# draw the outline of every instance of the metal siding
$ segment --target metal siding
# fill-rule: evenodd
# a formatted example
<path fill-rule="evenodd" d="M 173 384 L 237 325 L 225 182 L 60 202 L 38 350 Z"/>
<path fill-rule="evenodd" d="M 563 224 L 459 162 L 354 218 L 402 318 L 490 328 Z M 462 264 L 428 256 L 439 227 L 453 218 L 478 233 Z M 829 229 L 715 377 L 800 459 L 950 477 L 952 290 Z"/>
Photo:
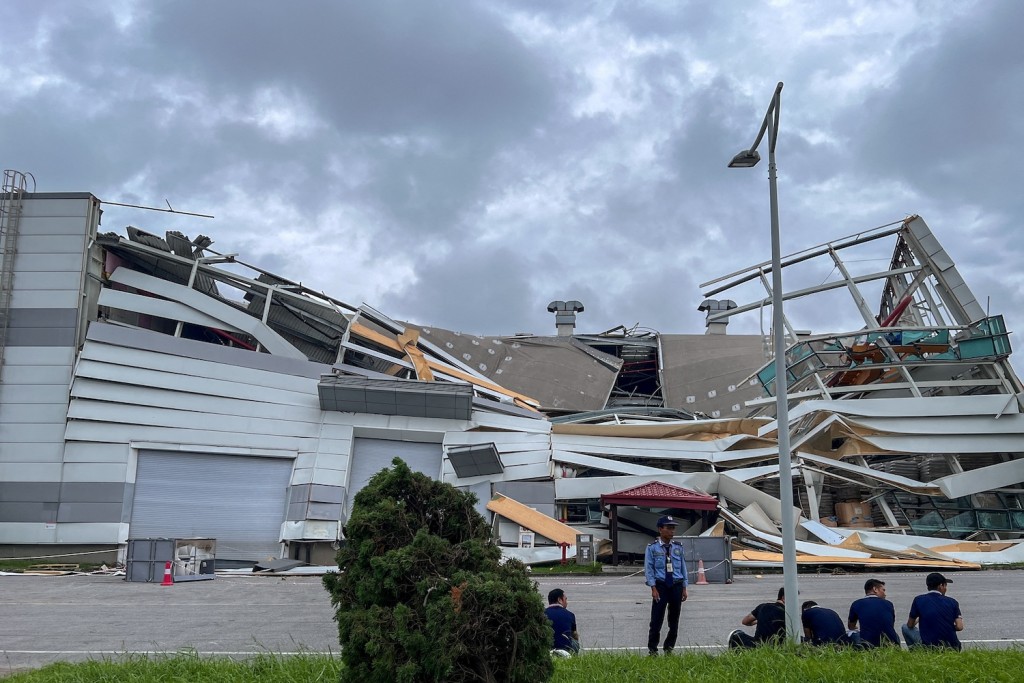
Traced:
<path fill-rule="evenodd" d="M 140 451 L 139 455 L 130 531 L 130 538 L 180 538 L 197 537 L 217 539 L 217 558 L 240 560 L 259 560 L 279 555 L 280 527 L 286 512 L 286 494 L 292 469 L 292 459 L 210 455 L 191 453 Z"/>
<path fill-rule="evenodd" d="M 440 479 L 443 449 L 441 443 L 428 443 L 362 438 L 354 438 L 353 449 L 350 467 L 347 512 L 351 512 L 354 497 L 379 470 L 390 467 L 394 458 L 399 457 L 413 470 L 424 474 L 433 479 Z"/>

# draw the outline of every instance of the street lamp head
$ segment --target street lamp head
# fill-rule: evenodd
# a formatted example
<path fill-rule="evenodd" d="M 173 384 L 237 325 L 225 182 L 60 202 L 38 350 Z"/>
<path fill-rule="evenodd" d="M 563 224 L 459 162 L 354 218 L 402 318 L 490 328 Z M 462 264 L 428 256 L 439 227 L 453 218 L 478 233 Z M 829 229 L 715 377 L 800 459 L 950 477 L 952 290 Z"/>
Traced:
<path fill-rule="evenodd" d="M 729 168 L 749 168 L 755 166 L 760 160 L 760 156 L 756 149 L 751 150 L 745 150 L 735 155 L 728 165 Z"/>

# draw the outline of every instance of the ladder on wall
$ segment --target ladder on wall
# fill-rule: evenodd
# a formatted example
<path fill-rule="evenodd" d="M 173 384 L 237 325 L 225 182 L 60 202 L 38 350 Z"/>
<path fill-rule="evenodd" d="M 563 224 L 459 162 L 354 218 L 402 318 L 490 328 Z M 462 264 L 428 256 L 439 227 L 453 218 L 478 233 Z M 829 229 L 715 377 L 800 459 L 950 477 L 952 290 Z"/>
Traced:
<path fill-rule="evenodd" d="M 7 337 L 13 293 L 13 280 L 23 196 L 27 190 L 29 177 L 31 178 L 34 192 L 35 179 L 31 175 L 12 170 L 4 170 L 2 187 L 0 187 L 0 370 L 4 364 Z"/>

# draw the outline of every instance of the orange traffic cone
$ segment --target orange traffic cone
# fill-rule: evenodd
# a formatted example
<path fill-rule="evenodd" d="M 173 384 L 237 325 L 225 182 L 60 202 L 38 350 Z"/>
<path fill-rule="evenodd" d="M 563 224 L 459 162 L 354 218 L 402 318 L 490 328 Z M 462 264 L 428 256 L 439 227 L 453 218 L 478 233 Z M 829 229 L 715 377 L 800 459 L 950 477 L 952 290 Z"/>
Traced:
<path fill-rule="evenodd" d="M 697 576 L 696 585 L 708 585 L 708 582 L 706 578 L 703 560 L 699 558 L 697 569 Z"/>
<path fill-rule="evenodd" d="M 161 586 L 170 586 L 174 585 L 173 577 L 172 572 L 172 562 L 168 561 L 165 565 L 165 569 L 163 579 Z"/>

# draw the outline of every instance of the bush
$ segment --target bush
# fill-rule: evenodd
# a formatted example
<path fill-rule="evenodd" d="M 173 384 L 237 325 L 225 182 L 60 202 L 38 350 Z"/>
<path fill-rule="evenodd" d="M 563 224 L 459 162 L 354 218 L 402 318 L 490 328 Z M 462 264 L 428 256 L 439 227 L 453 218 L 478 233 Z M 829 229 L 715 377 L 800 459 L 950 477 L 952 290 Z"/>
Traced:
<path fill-rule="evenodd" d="M 382 470 L 357 494 L 346 531 L 347 542 L 337 554 L 339 573 L 326 575 L 324 582 L 336 611 L 343 663 L 342 682 L 420 683 L 426 681 L 493 681 L 531 683 L 550 680 L 554 668 L 549 654 L 553 634 L 536 589 L 518 560 L 500 564 L 500 550 L 491 543 L 488 523 L 474 508 L 476 497 L 412 471 L 397 457 L 391 469 Z"/>

